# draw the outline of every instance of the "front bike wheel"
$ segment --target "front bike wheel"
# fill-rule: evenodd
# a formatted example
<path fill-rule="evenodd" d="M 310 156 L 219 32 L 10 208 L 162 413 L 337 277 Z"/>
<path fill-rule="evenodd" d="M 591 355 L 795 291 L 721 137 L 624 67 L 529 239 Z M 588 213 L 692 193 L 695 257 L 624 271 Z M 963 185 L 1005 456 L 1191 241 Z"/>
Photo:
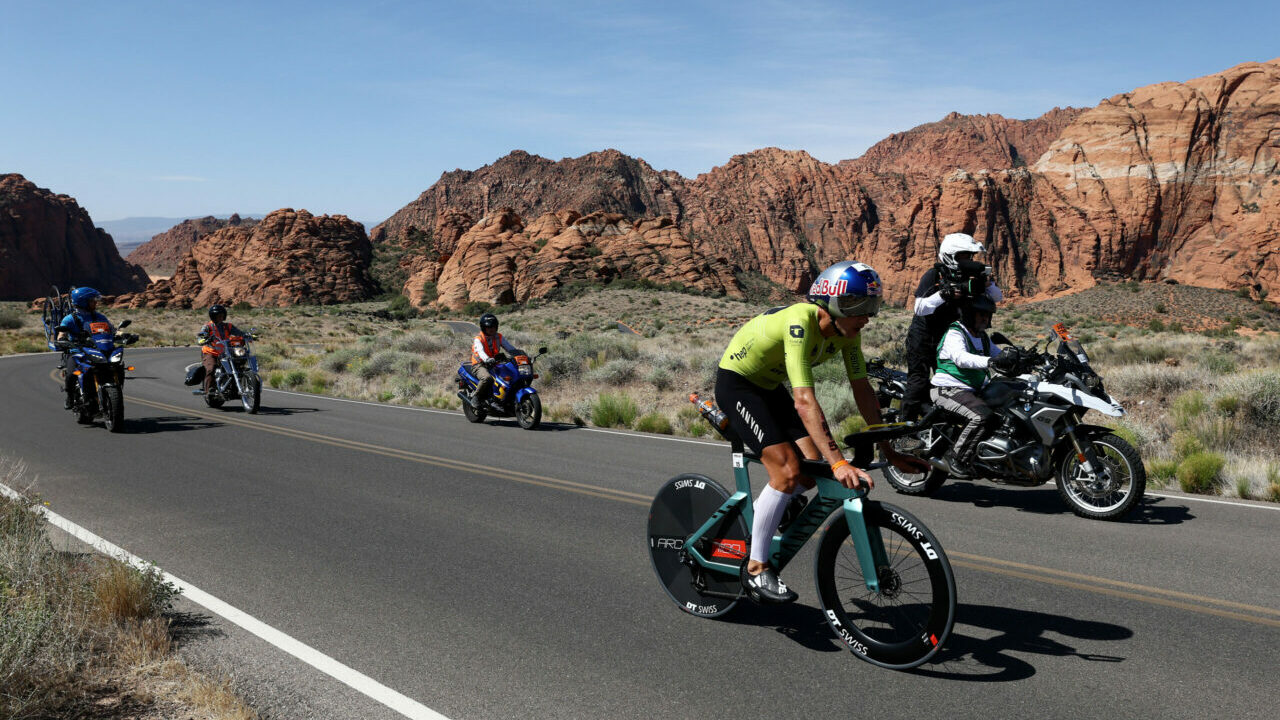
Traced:
<path fill-rule="evenodd" d="M 537 429 L 542 416 L 542 408 L 539 396 L 535 394 L 529 394 L 523 400 L 519 401 L 516 410 L 517 420 L 521 428 L 529 430 Z"/>
<path fill-rule="evenodd" d="M 242 408 L 249 414 L 256 414 L 260 406 L 261 388 L 261 382 L 256 373 L 251 371 L 244 374 L 243 383 L 246 392 L 241 395 Z"/>
<path fill-rule="evenodd" d="M 863 507 L 868 532 L 880 534 L 890 564 L 878 569 L 879 593 L 868 590 L 844 514 L 838 511 L 826 525 L 815 563 L 816 582 L 826 618 L 833 631 L 857 656 L 873 664 L 890 669 L 911 669 L 929 660 L 945 642 L 953 626 L 956 609 L 956 591 L 952 570 L 939 542 L 921 522 L 901 508 L 869 500 Z"/>
<path fill-rule="evenodd" d="M 1112 520 L 1124 517 L 1140 502 L 1145 492 L 1146 472 L 1140 454 L 1125 440 L 1113 434 L 1104 434 L 1088 439 L 1102 467 L 1091 474 L 1085 471 L 1074 452 L 1064 453 L 1057 469 L 1057 486 L 1059 494 L 1076 515 L 1091 519 Z"/>
<path fill-rule="evenodd" d="M 105 425 L 109 432 L 117 433 L 123 431 L 124 409 L 122 389 L 115 386 L 102 387 L 101 401 Z"/>
<path fill-rule="evenodd" d="M 664 591 L 684 611 L 702 617 L 717 617 L 730 611 L 742 596 L 741 582 L 738 573 L 730 575 L 706 569 L 696 564 L 684 549 L 684 541 L 704 524 L 731 495 L 711 478 L 697 474 L 683 474 L 669 480 L 655 496 L 648 519 L 648 546 L 654 570 Z M 747 530 L 743 517 L 739 514 L 730 521 L 722 523 L 718 533 L 701 539 L 699 550 L 704 557 L 736 566 L 747 559 Z"/>

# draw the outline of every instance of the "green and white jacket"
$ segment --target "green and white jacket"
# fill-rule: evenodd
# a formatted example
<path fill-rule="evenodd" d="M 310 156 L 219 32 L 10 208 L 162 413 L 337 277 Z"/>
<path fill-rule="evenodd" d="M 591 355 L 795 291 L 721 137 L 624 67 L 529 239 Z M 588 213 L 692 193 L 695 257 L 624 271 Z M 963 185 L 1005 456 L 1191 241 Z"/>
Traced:
<path fill-rule="evenodd" d="M 992 343 L 985 332 L 978 336 L 973 335 L 958 320 L 949 326 L 938 346 L 937 370 L 933 376 L 931 384 L 936 387 L 957 387 L 977 390 L 986 383 L 988 365 L 991 358 L 999 355 L 1001 349 Z"/>

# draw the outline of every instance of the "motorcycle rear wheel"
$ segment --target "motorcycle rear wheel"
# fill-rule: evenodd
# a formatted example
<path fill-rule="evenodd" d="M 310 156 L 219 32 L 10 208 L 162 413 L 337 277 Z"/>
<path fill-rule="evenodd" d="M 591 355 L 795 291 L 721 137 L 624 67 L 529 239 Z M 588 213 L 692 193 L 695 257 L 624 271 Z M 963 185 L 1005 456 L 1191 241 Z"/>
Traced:
<path fill-rule="evenodd" d="M 464 415 L 469 422 L 474 423 L 480 423 L 485 419 L 486 415 L 485 410 L 474 407 L 470 398 L 464 399 L 462 404 Z"/>
<path fill-rule="evenodd" d="M 540 399 L 537 394 L 530 394 L 520 401 L 516 409 L 517 420 L 519 424 L 523 429 L 530 430 L 537 428 L 540 423 L 542 413 L 542 409 Z"/>
<path fill-rule="evenodd" d="M 1107 466 L 1111 479 L 1105 483 L 1086 477 L 1074 451 L 1064 453 L 1055 475 L 1059 494 L 1076 515 L 1090 519 L 1109 520 L 1118 519 L 1128 514 L 1141 500 L 1145 492 L 1146 472 L 1140 454 L 1125 440 L 1113 434 L 1105 434 L 1087 438 L 1100 462 Z"/>
<path fill-rule="evenodd" d="M 907 473 L 892 465 L 888 465 L 883 470 L 884 476 L 897 492 L 905 495 L 920 496 L 928 496 L 934 494 L 942 485 L 949 476 L 941 470 L 933 469 L 925 473 Z M 908 444 L 924 442 L 928 441 L 913 435 L 895 439 L 890 443 L 895 450 L 926 459 L 925 454 L 920 451 L 912 452 Z M 928 429 L 920 431 L 920 435 L 927 435 Z"/>
<path fill-rule="evenodd" d="M 205 393 L 205 399 L 206 405 L 211 408 L 220 408 L 226 400 L 220 396 L 213 394 L 216 392 L 212 389 Z"/>

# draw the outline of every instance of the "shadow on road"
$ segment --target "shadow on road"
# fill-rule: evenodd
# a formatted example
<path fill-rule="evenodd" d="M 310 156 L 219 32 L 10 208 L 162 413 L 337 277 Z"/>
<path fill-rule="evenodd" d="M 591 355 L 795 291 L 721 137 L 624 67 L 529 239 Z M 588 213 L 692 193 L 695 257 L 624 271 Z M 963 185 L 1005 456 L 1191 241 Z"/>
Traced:
<path fill-rule="evenodd" d="M 532 432 L 577 430 L 582 428 L 574 424 L 570 423 L 561 423 L 541 422 L 538 427 L 533 429 Z M 519 428 L 518 422 L 513 418 L 497 418 L 487 417 L 484 422 L 495 426 L 506 427 Z"/>
<path fill-rule="evenodd" d="M 1121 656 L 1086 653 L 1047 634 L 1086 641 L 1118 641 L 1133 637 L 1132 629 L 1118 625 L 1013 608 L 963 604 L 958 605 L 956 626 L 947 642 L 932 662 L 909 672 L 923 675 L 961 681 L 1004 682 L 1026 679 L 1036 674 L 1036 666 L 1010 653 L 1066 657 L 1073 656 L 1085 661 L 1119 663 L 1127 659 Z"/>
<path fill-rule="evenodd" d="M 1001 486 L 986 482 L 973 482 L 958 480 L 951 480 L 942 486 L 932 497 L 947 502 L 967 503 L 979 508 L 1008 507 L 1024 512 L 1051 515 L 1073 513 L 1052 485 L 1034 488 L 1021 488 Z M 1163 504 L 1164 498 L 1144 497 L 1141 503 L 1122 521 L 1147 524 L 1178 524 L 1194 517 L 1186 506 Z"/>
<path fill-rule="evenodd" d="M 808 649 L 823 652 L 842 652 L 846 648 L 836 640 L 820 608 L 796 603 L 764 608 L 742 598 L 732 612 L 726 614 L 723 618 L 726 623 L 769 627 Z"/>
<path fill-rule="evenodd" d="M 275 407 L 260 406 L 258 410 L 257 414 L 262 415 L 287 416 L 291 415 L 318 412 L 323 411 L 319 408 L 297 408 Z M 243 414 L 243 410 L 237 406 L 232 407 L 227 407 L 228 410 L 240 410 Z"/>
<path fill-rule="evenodd" d="M 147 434 L 165 432 L 208 429 L 221 426 L 221 423 L 192 416 L 164 416 L 160 417 L 126 418 L 124 422 L 123 433 L 128 434 Z"/>

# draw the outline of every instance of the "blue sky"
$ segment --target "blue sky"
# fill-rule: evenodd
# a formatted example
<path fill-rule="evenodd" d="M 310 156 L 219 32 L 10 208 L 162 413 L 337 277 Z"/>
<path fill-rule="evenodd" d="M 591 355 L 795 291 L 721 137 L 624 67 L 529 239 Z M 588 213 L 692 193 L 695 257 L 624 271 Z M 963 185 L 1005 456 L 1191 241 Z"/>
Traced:
<path fill-rule="evenodd" d="M 1057 105 L 1093 106 L 1106 97 L 1146 84 L 1204 76 L 1245 61 L 1280 57 L 1280 2 L 902 2 L 767 1 L 709 2 L 347 2 L 39 2 L 0 0 L 0 172 L 20 172 L 39 185 L 76 197 L 98 222 L 126 217 L 263 212 L 286 206 L 380 222 L 449 171 L 481 167 L 517 148 L 557 160 L 611 147 L 687 176 L 702 174 L 737 154 L 768 146 L 802 149 L 829 163 L 857 156 L 881 138 L 956 111 L 1033 118 Z"/>

